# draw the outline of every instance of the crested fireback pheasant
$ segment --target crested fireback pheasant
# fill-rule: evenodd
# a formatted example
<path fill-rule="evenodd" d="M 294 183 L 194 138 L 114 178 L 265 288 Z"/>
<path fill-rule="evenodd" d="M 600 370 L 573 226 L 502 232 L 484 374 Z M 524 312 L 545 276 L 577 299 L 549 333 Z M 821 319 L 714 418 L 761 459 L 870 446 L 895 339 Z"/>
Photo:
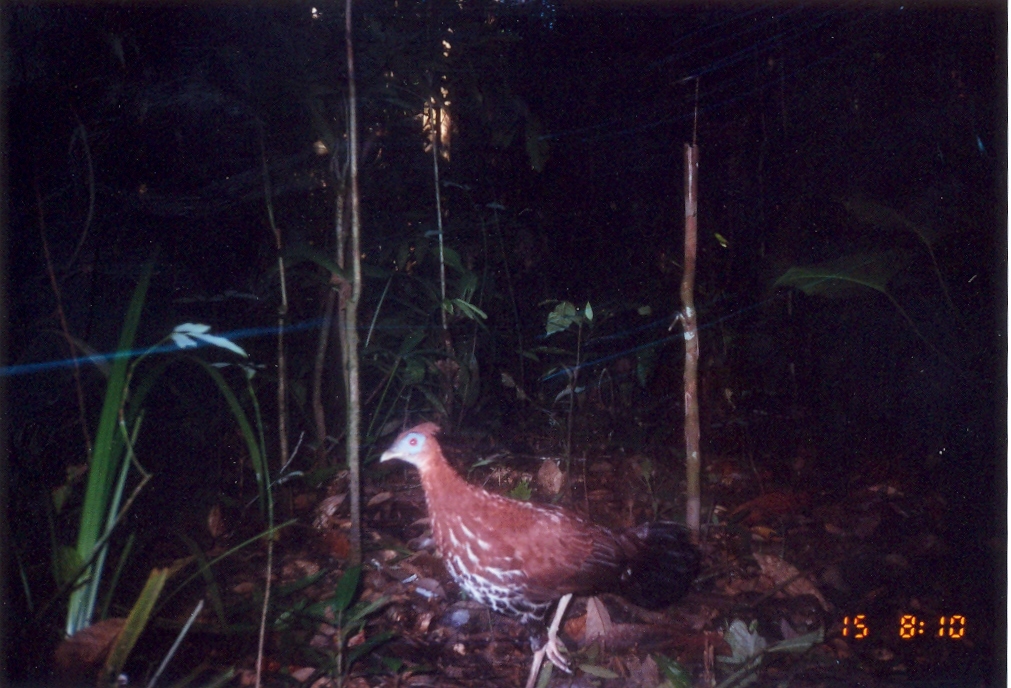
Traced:
<path fill-rule="evenodd" d="M 545 645 L 535 655 L 528 685 L 532 687 L 545 654 L 559 668 L 570 671 L 557 646 L 557 629 L 572 594 L 618 593 L 638 605 L 654 609 L 674 603 L 686 593 L 698 571 L 701 556 L 683 527 L 670 522 L 657 522 L 629 529 L 610 530 L 563 509 L 509 499 L 469 484 L 450 467 L 435 437 L 440 428 L 432 423 L 424 423 L 402 433 L 379 460 L 401 459 L 419 470 L 436 545 L 451 576 L 470 597 L 496 611 L 518 616 L 524 621 L 541 620 L 553 601 L 561 599 Z"/>

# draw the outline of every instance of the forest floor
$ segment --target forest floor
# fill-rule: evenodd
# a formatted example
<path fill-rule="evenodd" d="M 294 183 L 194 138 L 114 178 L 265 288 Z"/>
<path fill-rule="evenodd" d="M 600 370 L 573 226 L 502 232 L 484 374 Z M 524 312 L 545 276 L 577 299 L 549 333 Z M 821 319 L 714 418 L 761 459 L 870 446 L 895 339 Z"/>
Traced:
<path fill-rule="evenodd" d="M 810 488 L 804 456 L 781 457 L 779 472 L 740 457 L 706 456 L 703 479 L 702 571 L 684 600 L 662 612 L 642 611 L 616 596 L 573 600 L 561 629 L 575 673 L 542 675 L 542 686 L 742 686 L 750 684 L 788 686 L 989 686 L 995 647 L 992 580 L 965 572 L 986 572 L 989 562 L 965 560 L 998 547 L 996 543 L 952 541 L 957 507 L 947 503 L 940 490 L 901 461 L 870 460 L 841 474 L 843 483 L 830 490 Z M 530 667 L 531 635 L 540 640 L 544 632 L 464 599 L 434 550 L 417 472 L 403 463 L 365 470 L 363 505 L 365 562 L 354 598 L 337 601 L 348 554 L 346 473 L 317 491 L 291 490 L 285 504 L 298 521 L 281 532 L 275 550 L 272 606 L 277 621 L 266 637 L 264 685 L 349 686 L 523 686 Z M 511 437 L 449 433 L 442 442 L 447 458 L 469 481 L 505 495 L 561 504 L 612 528 L 654 520 L 684 520 L 684 476 L 670 449 L 648 455 L 583 444 L 569 464 L 557 454 L 558 436 Z M 240 686 L 255 684 L 255 622 L 260 607 L 267 548 L 261 543 L 229 557 L 214 570 L 224 616 L 251 620 L 244 633 L 223 633 L 216 613 L 205 610 L 187 642 L 202 663 L 199 668 L 237 666 Z M 209 555 L 234 545 L 217 525 L 219 540 Z M 177 607 L 181 622 L 196 597 Z"/>

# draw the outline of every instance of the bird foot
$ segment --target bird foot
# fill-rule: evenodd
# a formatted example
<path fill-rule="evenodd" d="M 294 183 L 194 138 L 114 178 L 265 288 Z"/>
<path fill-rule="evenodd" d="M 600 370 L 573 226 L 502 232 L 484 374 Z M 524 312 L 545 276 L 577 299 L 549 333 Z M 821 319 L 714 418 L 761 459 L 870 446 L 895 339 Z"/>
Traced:
<path fill-rule="evenodd" d="M 525 688 L 535 688 L 545 656 L 556 667 L 565 672 L 571 674 L 572 671 L 568 664 L 567 660 L 562 656 L 557 639 L 549 639 L 547 643 L 533 655 L 533 662 L 530 675 Z"/>
<path fill-rule="evenodd" d="M 534 653 L 532 668 L 525 688 L 535 688 L 542 664 L 545 657 L 555 666 L 567 673 L 571 674 L 572 672 L 567 661 L 562 654 L 563 645 L 558 641 L 557 634 L 562 617 L 572 595 L 568 593 L 559 601 L 555 616 L 549 629 L 546 643 Z"/>
<path fill-rule="evenodd" d="M 547 658 L 554 666 L 571 675 L 572 671 L 567 660 L 561 653 L 565 646 L 556 639 L 558 637 L 551 635 L 542 650 Z"/>

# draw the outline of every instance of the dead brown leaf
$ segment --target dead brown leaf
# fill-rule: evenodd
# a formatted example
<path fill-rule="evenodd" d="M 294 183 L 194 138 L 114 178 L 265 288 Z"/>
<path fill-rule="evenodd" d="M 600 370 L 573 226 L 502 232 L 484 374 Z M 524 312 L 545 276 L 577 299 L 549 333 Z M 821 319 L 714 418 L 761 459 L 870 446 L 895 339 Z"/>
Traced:
<path fill-rule="evenodd" d="M 110 618 L 98 622 L 79 631 L 69 638 L 61 642 L 56 650 L 54 660 L 56 665 L 57 673 L 65 677 L 85 678 L 97 670 L 105 660 L 114 642 L 124 626 L 126 618 Z M 96 677 L 91 675 L 92 683 Z"/>
<path fill-rule="evenodd" d="M 587 605 L 585 629 L 582 644 L 588 644 L 598 638 L 607 637 L 611 632 L 613 625 L 608 611 L 602 602 L 598 597 L 594 596 L 587 599 Z"/>
<path fill-rule="evenodd" d="M 553 496 L 558 494 L 562 489 L 564 482 L 564 476 L 557 464 L 553 459 L 545 459 L 542 463 L 537 475 L 538 485 L 547 493 Z"/>
<path fill-rule="evenodd" d="M 224 535 L 225 531 L 225 525 L 220 504 L 215 503 L 211 508 L 208 514 L 207 521 L 208 531 L 212 538 L 218 539 Z"/>
<path fill-rule="evenodd" d="M 376 506 L 385 502 L 392 498 L 393 494 L 391 491 L 385 491 L 377 494 L 372 497 L 368 502 L 366 506 L 370 508 Z"/>
<path fill-rule="evenodd" d="M 782 591 L 792 598 L 801 595 L 811 595 L 817 598 L 825 612 L 829 610 L 829 605 L 816 586 L 808 579 L 800 574 L 796 568 L 778 556 L 759 553 L 753 554 L 762 569 L 762 573 L 772 581 L 772 587 L 777 587 L 786 584 Z"/>

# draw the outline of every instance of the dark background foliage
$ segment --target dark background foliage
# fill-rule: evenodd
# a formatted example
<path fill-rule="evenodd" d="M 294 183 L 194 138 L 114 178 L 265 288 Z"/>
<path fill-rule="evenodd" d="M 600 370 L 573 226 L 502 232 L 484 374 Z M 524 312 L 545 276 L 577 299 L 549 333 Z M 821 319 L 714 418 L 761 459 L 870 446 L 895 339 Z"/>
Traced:
<path fill-rule="evenodd" d="M 565 381 L 547 374 L 565 357 L 521 358 L 516 350 L 556 344 L 574 352 L 575 340 L 543 338 L 548 299 L 592 304 L 601 317 L 586 342 L 586 387 L 623 377 L 624 405 L 606 421 L 614 443 L 666 446 L 673 462 L 681 440 L 680 334 L 667 330 L 678 304 L 683 215 L 681 147 L 695 135 L 702 151 L 698 297 L 702 342 L 702 436 L 712 454 L 753 450 L 787 481 L 790 456 L 807 455 L 818 490 L 844 492 L 853 467 L 887 464 L 943 483 L 956 530 L 973 549 L 1002 534 L 997 515 L 1004 470 L 1005 143 L 1002 71 L 1004 15 L 994 7 L 911 7 L 607 5 L 435 1 L 361 4 L 356 23 L 362 152 L 363 256 L 367 271 L 363 326 L 379 311 L 362 381 L 367 395 L 397 377 L 390 393 L 367 396 L 368 443 L 389 421 L 430 415 L 438 340 L 432 163 L 419 117 L 423 104 L 443 87 L 454 125 L 441 188 L 447 244 L 461 256 L 449 296 L 469 293 L 488 321 L 454 320 L 453 339 L 474 385 L 459 395 L 452 422 L 492 429 L 541 427 L 549 418 L 499 383 L 507 372 L 547 409 Z M 19 374 L 20 365 L 64 360 L 39 231 L 44 222 L 71 332 L 99 352 L 112 350 L 140 266 L 157 251 L 157 269 L 139 341 L 153 343 L 180 322 L 208 322 L 219 332 L 253 333 L 241 340 L 258 363 L 272 360 L 278 274 L 264 197 L 264 155 L 271 177 L 273 210 L 288 244 L 333 249 L 335 167 L 344 151 L 346 76 L 342 7 L 295 4 L 248 6 L 13 6 L 5 10 L 9 185 L 7 362 L 12 524 L 26 543 L 48 541 L 40 498 L 84 458 L 75 396 L 67 367 Z M 150 535 L 171 531 L 239 482 L 235 456 L 241 445 L 208 382 L 180 369 L 148 414 L 159 420 L 141 440 L 141 454 L 162 482 L 134 516 Z M 907 263 L 887 286 L 917 329 L 881 294 L 870 289 L 836 301 L 772 286 L 789 267 L 884 251 L 899 252 Z M 293 434 L 310 426 L 307 391 L 326 275 L 304 262 L 291 272 Z M 856 198 L 895 211 L 907 230 L 861 221 L 846 205 Z M 340 431 L 339 355 L 333 350 L 328 368 L 328 411 Z M 90 416 L 101 406 L 102 378 L 84 370 Z M 916 231 L 930 235 L 938 273 Z M 412 335 L 417 349 L 397 358 Z"/>

